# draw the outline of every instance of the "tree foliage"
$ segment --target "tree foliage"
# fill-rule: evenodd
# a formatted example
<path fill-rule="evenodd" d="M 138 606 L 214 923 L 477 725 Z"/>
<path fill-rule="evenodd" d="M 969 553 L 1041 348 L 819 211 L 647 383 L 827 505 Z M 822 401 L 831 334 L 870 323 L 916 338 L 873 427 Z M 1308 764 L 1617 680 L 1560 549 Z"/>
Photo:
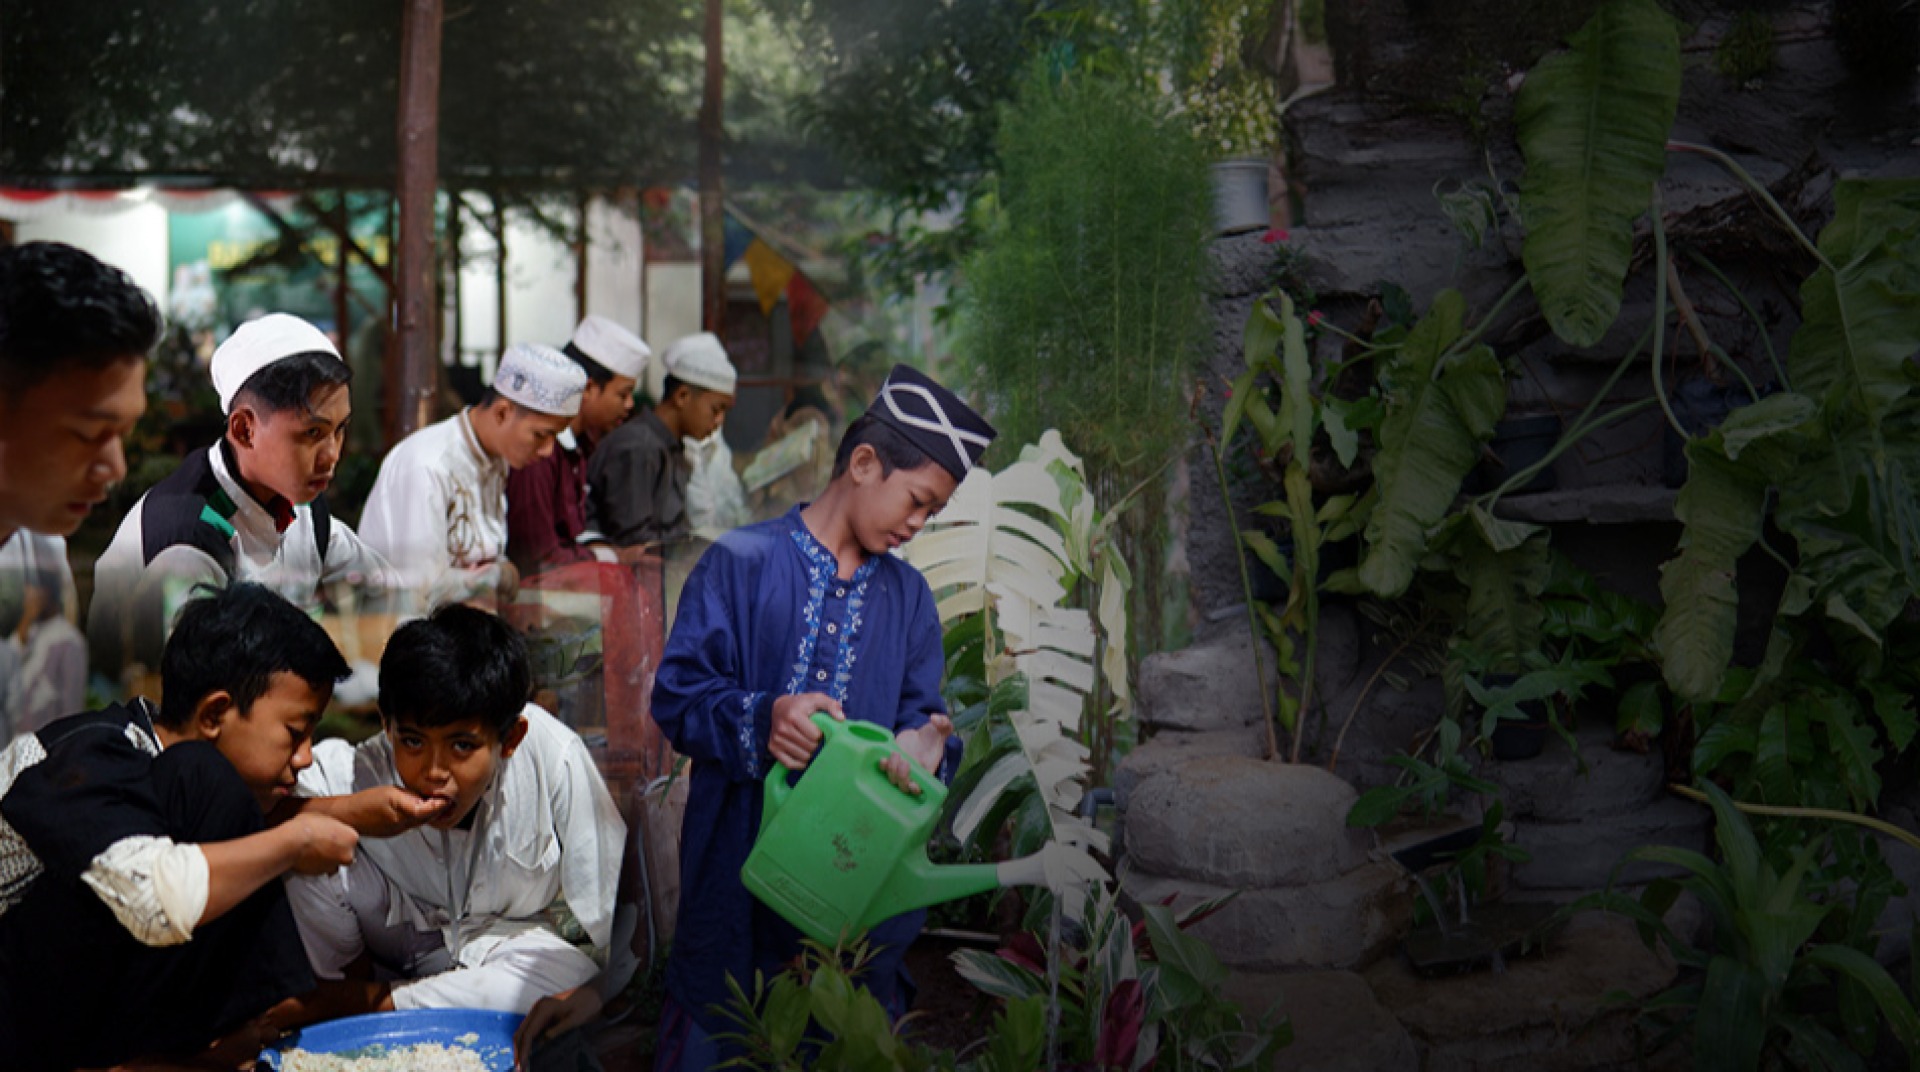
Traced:
<path fill-rule="evenodd" d="M 1156 469 L 1184 440 L 1186 374 L 1197 352 L 1205 320 L 1203 283 L 1208 181 L 1203 156 L 1185 127 L 1144 91 L 1118 79 L 1078 74 L 1060 78 L 1037 66 L 1003 125 L 999 212 L 986 247 L 967 264 L 960 353 L 995 416 L 1005 443 L 1029 443 L 1050 426 L 1081 448 L 1091 475 L 1136 482 Z"/>
<path fill-rule="evenodd" d="M 0 171 L 14 175 L 152 173 L 240 178 L 259 183 L 384 182 L 394 168 L 400 13 L 387 0 L 335 0 L 322 4 L 286 4 L 257 0 L 210 0 L 193 4 L 76 5 L 19 0 L 0 26 Z M 571 179 L 636 181 L 665 173 L 688 155 L 697 90 L 699 39 L 692 0 L 505 0 L 450 8 L 443 34 L 440 165 L 443 176 L 477 185 L 554 185 Z"/>

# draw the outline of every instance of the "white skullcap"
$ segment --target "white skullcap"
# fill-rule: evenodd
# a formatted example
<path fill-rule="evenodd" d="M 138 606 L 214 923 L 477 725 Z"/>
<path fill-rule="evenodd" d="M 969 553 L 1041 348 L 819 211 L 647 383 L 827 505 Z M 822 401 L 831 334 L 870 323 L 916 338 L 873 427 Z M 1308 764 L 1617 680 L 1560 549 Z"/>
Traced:
<path fill-rule="evenodd" d="M 730 395 L 736 392 L 737 374 L 720 340 L 712 333 L 702 332 L 679 339 L 667 348 L 662 361 L 665 373 L 691 386 Z"/>
<path fill-rule="evenodd" d="M 577 415 L 587 383 L 587 374 L 581 366 L 559 351 L 540 344 L 523 343 L 511 346 L 501 358 L 491 385 L 496 394 L 533 410 L 551 415 L 571 417 Z"/>
<path fill-rule="evenodd" d="M 652 350 L 643 340 L 608 318 L 591 314 L 580 322 L 564 350 L 570 357 L 589 359 L 616 375 L 638 380 L 642 378 Z"/>
<path fill-rule="evenodd" d="M 233 398 L 250 378 L 265 367 L 285 358 L 307 353 L 320 353 L 341 360 L 338 349 L 326 335 L 304 319 L 285 313 L 272 313 L 244 323 L 219 345 L 211 357 L 210 373 L 223 413 L 231 413 Z"/>

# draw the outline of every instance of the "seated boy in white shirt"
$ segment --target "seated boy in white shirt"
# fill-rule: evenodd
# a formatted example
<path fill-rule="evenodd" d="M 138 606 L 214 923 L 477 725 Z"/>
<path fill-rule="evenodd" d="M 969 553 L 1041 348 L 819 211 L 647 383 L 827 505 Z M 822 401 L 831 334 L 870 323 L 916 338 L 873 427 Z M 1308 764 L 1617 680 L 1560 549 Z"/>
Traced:
<path fill-rule="evenodd" d="M 289 881 L 289 894 L 315 976 L 336 992 L 329 1005 L 336 1012 L 418 1008 L 477 1008 L 525 1013 L 543 998 L 560 996 L 563 1015 L 542 1014 L 542 1025 L 576 1026 L 598 1012 L 599 963 L 562 937 L 550 910 L 561 897 L 587 934 L 601 963 L 610 944 L 625 826 L 580 737 L 541 708 L 526 702 L 532 678 L 524 641 L 498 617 L 463 605 L 451 605 L 395 631 L 380 662 L 379 697 L 384 730 L 354 749 L 334 740 L 315 748 L 315 764 L 301 775 L 301 793 L 319 796 L 353 791 L 345 787 L 403 786 L 423 797 L 449 801 L 446 811 L 427 825 L 390 839 L 365 841 L 352 864 L 334 875 Z"/>

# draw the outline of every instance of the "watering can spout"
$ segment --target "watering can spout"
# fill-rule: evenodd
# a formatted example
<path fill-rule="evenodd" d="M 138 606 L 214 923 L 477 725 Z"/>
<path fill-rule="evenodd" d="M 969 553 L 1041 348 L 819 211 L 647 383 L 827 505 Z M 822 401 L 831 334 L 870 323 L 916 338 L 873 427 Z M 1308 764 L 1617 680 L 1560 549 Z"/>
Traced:
<path fill-rule="evenodd" d="M 973 895 L 1000 887 L 995 864 L 935 865 L 921 852 L 915 852 L 902 860 L 874 902 L 870 914 L 879 917 L 866 921 L 870 926 L 899 914 Z"/>
<path fill-rule="evenodd" d="M 869 926 L 902 913 L 1004 887 L 1020 885 L 1047 885 L 1047 880 L 1039 854 L 996 864 L 935 865 L 922 853 L 916 853 L 903 860 L 875 902 L 871 913 L 877 917 L 867 921 Z"/>

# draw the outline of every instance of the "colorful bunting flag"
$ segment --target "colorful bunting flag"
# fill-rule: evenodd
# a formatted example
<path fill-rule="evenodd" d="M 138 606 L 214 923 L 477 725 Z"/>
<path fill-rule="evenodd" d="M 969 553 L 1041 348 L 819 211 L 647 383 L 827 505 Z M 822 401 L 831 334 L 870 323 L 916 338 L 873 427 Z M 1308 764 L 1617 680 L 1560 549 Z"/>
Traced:
<path fill-rule="evenodd" d="M 729 268 L 742 257 L 751 244 L 757 241 L 752 232 L 729 213 L 723 216 L 723 233 L 724 267 Z"/>
<path fill-rule="evenodd" d="M 743 255 L 751 276 L 751 282 L 763 313 L 770 315 L 772 310 L 796 273 L 795 266 L 763 241 L 756 237 L 747 247 Z"/>
<path fill-rule="evenodd" d="M 828 311 L 828 302 L 803 274 L 795 272 L 787 290 L 790 321 L 796 348 L 806 343 Z"/>

